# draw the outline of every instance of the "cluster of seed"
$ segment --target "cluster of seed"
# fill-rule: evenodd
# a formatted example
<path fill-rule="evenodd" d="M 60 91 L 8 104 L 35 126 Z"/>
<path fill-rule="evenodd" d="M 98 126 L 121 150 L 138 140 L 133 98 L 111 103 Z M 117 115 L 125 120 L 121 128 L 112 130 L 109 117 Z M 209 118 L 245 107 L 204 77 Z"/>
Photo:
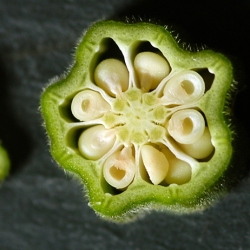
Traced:
<path fill-rule="evenodd" d="M 150 52 L 141 52 L 136 55 L 133 62 L 133 69 L 131 73 L 122 61 L 112 58 L 106 59 L 100 62 L 95 69 L 94 76 L 94 83 L 89 85 L 75 96 L 72 101 L 71 108 L 73 115 L 87 127 L 79 137 L 78 146 L 80 153 L 87 159 L 99 162 L 102 167 L 102 172 L 105 179 L 114 188 L 122 190 L 128 187 L 136 177 L 141 178 L 155 185 L 183 184 L 189 181 L 192 175 L 192 163 L 210 156 L 213 150 L 210 133 L 202 113 L 195 105 L 202 97 L 205 91 L 205 84 L 203 79 L 196 71 L 188 70 L 174 73 L 169 63 L 161 54 Z"/>

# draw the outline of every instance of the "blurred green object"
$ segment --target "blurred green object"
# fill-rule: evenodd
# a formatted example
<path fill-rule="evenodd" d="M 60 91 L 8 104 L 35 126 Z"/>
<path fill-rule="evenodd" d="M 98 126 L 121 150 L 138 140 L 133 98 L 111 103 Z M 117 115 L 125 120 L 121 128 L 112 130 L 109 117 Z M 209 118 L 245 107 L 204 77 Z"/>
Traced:
<path fill-rule="evenodd" d="M 0 181 L 1 181 L 6 178 L 9 172 L 10 168 L 10 162 L 9 157 L 7 152 L 1 144 L 0 146 Z"/>

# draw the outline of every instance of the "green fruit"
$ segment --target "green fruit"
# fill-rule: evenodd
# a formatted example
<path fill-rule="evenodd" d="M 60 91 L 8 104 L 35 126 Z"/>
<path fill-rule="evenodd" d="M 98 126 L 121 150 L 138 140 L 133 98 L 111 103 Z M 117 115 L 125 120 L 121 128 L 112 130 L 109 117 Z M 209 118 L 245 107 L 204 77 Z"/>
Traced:
<path fill-rule="evenodd" d="M 51 152 L 56 161 L 66 170 L 78 176 L 86 187 L 90 205 L 101 217 L 115 221 L 127 221 L 149 210 L 163 210 L 182 213 L 201 210 L 211 204 L 223 191 L 223 187 L 218 189 L 218 182 L 229 166 L 232 155 L 232 133 L 227 123 L 228 103 L 233 83 L 233 71 L 232 66 L 227 57 L 209 50 L 192 52 L 181 49 L 170 33 L 163 27 L 149 23 L 140 23 L 128 24 L 111 21 L 102 21 L 91 26 L 80 42 L 76 51 L 75 62 L 69 73 L 65 76 L 52 82 L 45 90 L 41 99 L 41 108 L 51 145 Z"/>
<path fill-rule="evenodd" d="M 10 161 L 6 150 L 0 145 L 0 180 L 1 182 L 4 178 L 5 179 L 9 172 L 10 166 Z"/>

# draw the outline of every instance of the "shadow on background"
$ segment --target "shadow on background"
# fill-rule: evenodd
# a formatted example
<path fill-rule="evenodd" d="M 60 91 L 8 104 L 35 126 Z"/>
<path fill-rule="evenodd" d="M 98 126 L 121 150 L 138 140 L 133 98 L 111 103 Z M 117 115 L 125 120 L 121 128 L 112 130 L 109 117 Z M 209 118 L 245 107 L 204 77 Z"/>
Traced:
<path fill-rule="evenodd" d="M 232 163 L 232 167 L 228 169 L 226 175 L 231 177 L 223 178 L 223 182 L 228 188 L 235 187 L 240 180 L 249 175 L 250 155 L 250 148 L 249 141 L 250 135 L 249 131 L 250 125 L 248 117 L 250 117 L 250 78 L 248 74 L 250 50 L 248 34 L 250 29 L 250 19 L 249 15 L 250 7 L 250 2 L 242 0 L 236 1 L 226 0 L 218 1 L 214 0 L 206 1 L 192 1 L 170 0 L 166 1 L 158 0 L 150 0 L 146 1 L 142 1 L 118 12 L 109 19 L 122 20 L 130 20 L 134 22 L 141 20 L 166 25 L 177 34 L 179 34 L 180 41 L 191 45 L 191 48 L 200 48 L 204 45 L 210 49 L 220 52 L 228 57 L 233 62 L 235 79 L 238 83 L 238 90 L 233 96 L 232 104 L 231 104 L 236 134 L 234 142 L 234 157 Z"/>
<path fill-rule="evenodd" d="M 9 71 L 5 67 L 4 60 L 0 57 L 0 77 L 1 75 L 0 87 L 0 141 L 5 148 L 8 152 L 10 158 L 11 164 L 11 168 L 10 172 L 11 174 L 19 171 L 23 163 L 29 154 L 31 149 L 31 143 L 28 134 L 20 125 L 19 121 L 15 116 L 15 112 L 12 104 L 12 100 L 9 93 L 9 87 L 11 86 L 11 82 L 15 80 L 15 76 Z"/>
<path fill-rule="evenodd" d="M 249 50 L 246 39 L 250 26 L 249 20 L 250 2 L 242 0 L 237 1 L 237 5 L 233 0 L 224 0 L 218 1 L 214 0 L 206 1 L 193 1 L 169 0 L 165 1 L 157 0 L 143 0 L 138 3 L 120 11 L 112 18 L 136 17 L 135 18 L 141 17 L 144 21 L 153 20 L 158 21 L 162 24 L 172 26 L 176 31 L 181 33 L 181 38 L 184 34 L 186 42 L 201 44 L 205 44 L 210 47 L 224 51 L 229 50 L 227 53 L 233 53 L 241 54 L 244 58 L 245 50 Z"/>

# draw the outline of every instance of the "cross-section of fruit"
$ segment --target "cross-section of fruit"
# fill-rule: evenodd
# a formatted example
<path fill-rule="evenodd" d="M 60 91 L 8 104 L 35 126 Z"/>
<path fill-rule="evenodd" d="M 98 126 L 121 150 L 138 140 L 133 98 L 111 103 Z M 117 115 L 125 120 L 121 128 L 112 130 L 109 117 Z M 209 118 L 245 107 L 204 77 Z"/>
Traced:
<path fill-rule="evenodd" d="M 123 221 L 131 218 L 135 214 L 149 209 L 172 210 L 176 212 L 194 211 L 205 208 L 218 194 L 217 184 L 230 163 L 232 153 L 231 132 L 227 125 L 224 113 L 226 100 L 233 80 L 231 63 L 220 54 L 207 50 L 194 53 L 180 49 L 168 30 L 160 26 L 147 23 L 128 24 L 106 21 L 95 24 L 85 35 L 78 47 L 76 55 L 76 62 L 68 76 L 49 86 L 43 94 L 41 104 L 46 126 L 51 142 L 51 150 L 54 157 L 63 168 L 79 176 L 86 186 L 91 205 L 97 213 L 106 218 Z"/>

